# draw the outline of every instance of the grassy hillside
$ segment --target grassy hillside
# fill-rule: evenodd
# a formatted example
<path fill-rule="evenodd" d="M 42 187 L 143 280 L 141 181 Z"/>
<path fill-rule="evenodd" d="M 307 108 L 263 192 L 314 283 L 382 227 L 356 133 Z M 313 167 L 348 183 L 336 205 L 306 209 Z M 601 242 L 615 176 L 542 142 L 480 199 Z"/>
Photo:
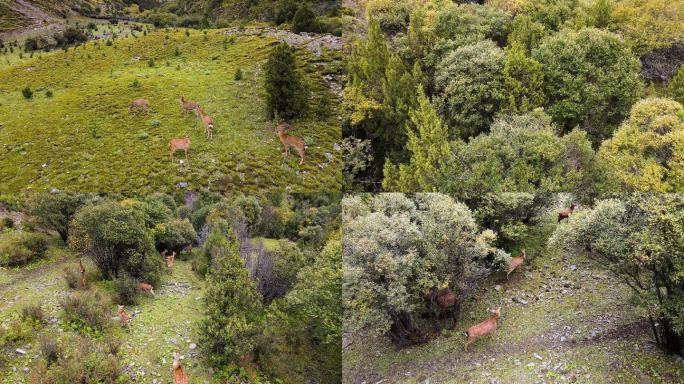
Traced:
<path fill-rule="evenodd" d="M 341 160 L 334 147 L 341 135 L 336 111 L 337 97 L 323 84 L 322 75 L 339 67 L 338 55 L 327 52 L 320 58 L 307 51 L 299 52 L 310 79 L 312 91 L 312 110 L 308 118 L 293 122 L 292 134 L 303 137 L 308 145 L 306 163 L 300 168 L 294 155 L 283 158 L 282 147 L 276 136 L 266 128 L 261 68 L 276 39 L 263 36 L 239 36 L 230 40 L 221 30 L 200 30 L 159 30 L 133 38 L 116 39 L 111 46 L 103 40 L 90 42 L 83 46 L 53 53 L 37 53 L 31 58 L 17 51 L 0 57 L 0 176 L 3 180 L 0 192 L 23 190 L 49 190 L 53 188 L 78 191 L 171 191 L 180 182 L 194 189 L 229 190 L 238 188 L 243 191 L 288 188 L 296 191 L 339 190 L 341 181 Z M 207 140 L 195 116 L 183 116 L 178 100 L 181 95 L 199 102 L 215 121 L 214 140 Z M 187 134 L 191 137 L 190 163 L 169 160 L 168 141 Z M 127 113 L 130 100 L 146 98 L 152 104 L 149 115 Z M 24 99 L 21 90 L 28 86 L 35 92 L 31 100 Z M 242 80 L 233 79 L 238 68 L 245 74 Z"/>
<path fill-rule="evenodd" d="M 561 383 L 569 382 L 588 383 L 671 383 L 684 381 L 684 367 L 672 356 L 667 356 L 653 343 L 650 328 L 629 300 L 630 289 L 595 263 L 583 257 L 569 257 L 544 250 L 543 241 L 554 229 L 551 214 L 524 245 L 534 259 L 528 260 L 506 280 L 504 275 L 490 280 L 482 290 L 472 296 L 479 299 L 465 304 L 462 317 L 454 330 L 443 329 L 441 335 L 432 335 L 432 340 L 426 344 L 397 350 L 387 339 L 375 339 L 353 344 L 343 352 L 343 376 L 346 383 L 374 382 L 431 383 Z M 497 330 L 492 334 L 479 339 L 464 352 L 465 330 L 488 317 L 487 309 L 498 305 L 502 308 Z M 445 319 L 443 326 L 450 325 Z"/>

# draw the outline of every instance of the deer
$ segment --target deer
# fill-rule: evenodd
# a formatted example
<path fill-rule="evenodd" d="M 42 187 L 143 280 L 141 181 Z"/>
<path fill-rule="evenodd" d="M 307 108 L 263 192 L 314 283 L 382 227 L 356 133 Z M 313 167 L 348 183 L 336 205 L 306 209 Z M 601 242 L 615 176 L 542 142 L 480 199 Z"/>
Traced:
<path fill-rule="evenodd" d="M 132 319 L 130 315 L 124 310 L 124 306 L 122 305 L 118 305 L 118 314 L 123 324 L 127 326 L 129 333 L 131 330 L 131 323 Z"/>
<path fill-rule="evenodd" d="M 497 326 L 497 321 L 500 316 L 500 307 L 495 308 L 497 309 L 491 310 L 487 309 L 493 315 L 485 321 L 471 327 L 466 331 L 466 335 L 468 338 L 465 344 L 465 352 L 468 352 L 468 346 L 472 343 L 479 337 L 487 334 L 495 330 Z"/>
<path fill-rule="evenodd" d="M 301 159 L 299 163 L 300 167 L 304 163 L 306 146 L 304 140 L 298 137 L 287 134 L 286 131 L 290 129 L 290 125 L 286 123 L 282 123 L 275 128 L 275 132 L 278 137 L 285 148 L 284 156 L 289 156 L 289 148 L 294 148 L 298 153 Z"/>
<path fill-rule="evenodd" d="M 143 99 L 135 99 L 137 100 L 133 100 L 129 106 L 129 113 L 133 111 L 135 109 L 139 109 L 143 111 L 147 114 L 149 114 L 149 103 L 147 100 Z"/>
<path fill-rule="evenodd" d="M 556 222 L 560 223 L 563 219 L 567 219 L 573 214 L 575 207 L 576 209 L 576 204 L 572 203 L 569 208 L 566 208 L 558 212 L 558 221 Z"/>
<path fill-rule="evenodd" d="M 187 115 L 188 112 L 193 111 L 197 116 L 198 114 L 197 109 L 201 107 L 200 106 L 199 103 L 188 100 L 186 101 L 182 95 L 181 94 L 180 100 L 180 104 L 184 115 Z"/>
<path fill-rule="evenodd" d="M 206 134 L 208 139 L 212 139 L 213 137 L 213 129 L 214 127 L 213 120 L 210 116 L 206 115 L 202 108 L 198 106 L 197 110 L 197 114 L 198 113 L 203 125 L 204 125 Z"/>
<path fill-rule="evenodd" d="M 84 289 L 86 286 L 86 281 L 85 272 L 86 272 L 85 268 L 82 263 L 82 259 L 79 259 L 79 263 L 80 281 L 81 285 Z"/>
<path fill-rule="evenodd" d="M 147 283 L 141 282 L 139 282 L 138 285 L 138 289 L 139 289 L 144 292 L 151 293 L 153 297 L 154 296 L 155 296 L 154 290 L 152 285 Z"/>
<path fill-rule="evenodd" d="M 519 256 L 512 258 L 511 263 L 510 261 L 509 269 L 506 276 L 507 276 L 507 280 L 509 280 L 509 275 L 521 264 L 522 264 L 526 256 L 526 253 L 524 247 L 522 250 L 522 254 Z"/>
<path fill-rule="evenodd" d="M 174 261 L 176 254 L 175 250 L 170 254 L 168 254 L 168 250 L 165 250 L 160 254 L 164 257 L 166 265 L 169 270 L 172 270 Z"/>
<path fill-rule="evenodd" d="M 426 299 L 430 302 L 431 306 L 436 304 L 438 308 L 437 313 L 437 317 L 436 328 L 439 329 L 439 314 L 443 311 L 451 309 L 452 311 L 451 315 L 453 320 L 453 323 L 451 329 L 456 325 L 456 318 L 458 314 L 456 306 L 458 299 L 457 294 L 448 288 L 436 289 L 438 288 L 432 288 L 430 292 L 426 295 Z"/>
<path fill-rule="evenodd" d="M 185 160 L 188 161 L 188 151 L 192 142 L 187 134 L 184 138 L 177 138 L 170 140 L 169 144 L 170 148 L 170 157 L 173 162 L 174 153 L 178 150 L 184 150 L 185 154 Z"/>
<path fill-rule="evenodd" d="M 181 366 L 180 361 L 180 355 L 174 351 L 173 356 L 173 366 L 172 364 L 173 372 L 173 376 L 174 384 L 188 384 L 189 382 L 187 375 Z"/>

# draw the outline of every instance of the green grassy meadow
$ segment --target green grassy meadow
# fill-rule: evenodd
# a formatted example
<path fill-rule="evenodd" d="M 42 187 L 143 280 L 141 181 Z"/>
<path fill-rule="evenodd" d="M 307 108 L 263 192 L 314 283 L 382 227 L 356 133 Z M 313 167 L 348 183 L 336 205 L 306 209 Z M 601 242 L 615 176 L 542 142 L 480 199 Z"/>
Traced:
<path fill-rule="evenodd" d="M 187 183 L 187 188 L 218 191 L 239 190 L 246 192 L 259 190 L 288 189 L 297 192 L 339 190 L 341 183 L 341 155 L 334 149 L 342 137 L 336 109 L 337 97 L 323 83 L 322 74 L 340 69 L 340 53 L 325 52 L 320 58 L 302 49 L 297 52 L 312 89 L 311 109 L 305 118 L 292 122 L 292 134 L 303 138 L 308 145 L 306 163 L 299 168 L 296 155 L 283 158 L 283 149 L 278 139 L 266 126 L 264 93 L 261 68 L 276 39 L 262 36 L 237 36 L 232 40 L 220 30 L 178 30 L 154 30 L 145 36 L 140 31 L 133 37 L 116 38 L 110 46 L 104 38 L 66 51 L 26 53 L 20 59 L 17 52 L 0 56 L 0 179 L 0 193 L 24 190 L 41 191 L 55 188 L 68 191 L 131 192 L 173 191 L 179 183 Z M 198 102 L 214 120 L 214 139 L 207 140 L 200 122 L 193 114 L 183 116 L 179 103 L 180 95 Z M 188 134 L 191 139 L 190 162 L 181 164 L 182 151 L 173 162 L 169 159 L 168 141 Z M 149 115 L 128 113 L 128 104 L 137 97 L 149 100 L 151 107 Z M 34 91 L 32 99 L 24 99 L 21 90 L 28 86 Z M 243 80 L 235 80 L 234 75 L 239 68 L 244 72 Z"/>

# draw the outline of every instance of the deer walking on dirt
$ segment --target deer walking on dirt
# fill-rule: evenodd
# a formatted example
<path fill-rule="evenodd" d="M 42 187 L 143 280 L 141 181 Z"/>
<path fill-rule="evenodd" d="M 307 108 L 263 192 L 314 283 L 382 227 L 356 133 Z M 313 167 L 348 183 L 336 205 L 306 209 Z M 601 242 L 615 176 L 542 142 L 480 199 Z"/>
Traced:
<path fill-rule="evenodd" d="M 137 110 L 141 110 L 147 114 L 149 114 L 149 103 L 147 100 L 143 99 L 135 99 L 137 100 L 133 100 L 129 106 L 129 113 L 133 111 L 134 109 Z"/>
<path fill-rule="evenodd" d="M 197 110 L 200 106 L 199 103 L 193 101 L 187 100 L 187 102 L 181 94 L 180 100 L 180 104 L 184 115 L 187 115 L 188 112 L 193 111 L 199 117 Z"/>
<path fill-rule="evenodd" d="M 290 148 L 294 148 L 298 153 L 301 159 L 298 165 L 302 165 L 304 163 L 306 146 L 304 140 L 298 137 L 287 134 L 286 131 L 290 129 L 290 125 L 286 123 L 282 123 L 277 127 L 275 128 L 275 132 L 278 137 L 285 148 L 284 156 L 288 156 Z"/>
<path fill-rule="evenodd" d="M 180 359 L 180 355 L 174 351 L 173 355 L 173 359 L 174 357 L 172 368 L 173 366 L 173 376 L 174 384 L 188 384 L 189 382 L 187 375 L 181 366 Z"/>
<path fill-rule="evenodd" d="M 190 137 L 186 135 L 184 138 L 177 138 L 170 140 L 169 144 L 170 148 L 170 157 L 173 162 L 173 157 L 176 151 L 180 150 L 184 150 L 185 154 L 185 160 L 188 161 L 188 151 L 190 147 L 191 143 Z"/>
<path fill-rule="evenodd" d="M 478 324 L 471 327 L 466 331 L 466 335 L 468 339 L 465 344 L 464 350 L 468 353 L 468 345 L 472 343 L 479 337 L 487 334 L 495 330 L 497 326 L 497 321 L 500 316 L 500 306 L 495 309 L 490 311 L 492 316 L 486 320 Z"/>
<path fill-rule="evenodd" d="M 131 325 L 132 319 L 130 315 L 124 310 L 124 306 L 119 304 L 118 309 L 118 314 L 123 324 L 127 326 L 127 327 L 130 333 L 131 330 Z"/>
<path fill-rule="evenodd" d="M 168 250 L 164 250 L 161 254 L 164 258 L 166 265 L 169 270 L 172 270 L 176 253 L 175 251 L 171 252 L 171 254 L 168 254 Z"/>
<path fill-rule="evenodd" d="M 509 279 L 509 275 L 521 264 L 522 264 L 526 256 L 526 254 L 525 249 L 522 249 L 522 254 L 519 256 L 512 258 L 511 262 L 509 266 L 509 269 L 506 276 L 507 276 L 507 280 Z"/>
<path fill-rule="evenodd" d="M 206 136 L 207 134 L 207 139 L 212 139 L 213 137 L 213 133 L 214 125 L 213 120 L 210 116 L 206 115 L 202 108 L 198 107 L 196 111 L 198 113 L 203 125 L 204 125 Z"/>
<path fill-rule="evenodd" d="M 82 259 L 79 259 L 79 263 L 80 281 L 81 285 L 84 289 L 86 286 L 86 280 L 85 273 L 86 271 L 82 263 Z"/>
<path fill-rule="evenodd" d="M 154 290 L 152 285 L 147 283 L 141 282 L 139 283 L 138 284 L 138 289 L 139 289 L 144 292 L 151 293 L 153 297 L 154 296 L 155 296 Z"/>
<path fill-rule="evenodd" d="M 573 214 L 575 207 L 576 209 L 576 204 L 572 203 L 569 208 L 566 208 L 562 210 L 558 213 L 558 223 L 560 223 L 563 219 L 567 219 Z"/>

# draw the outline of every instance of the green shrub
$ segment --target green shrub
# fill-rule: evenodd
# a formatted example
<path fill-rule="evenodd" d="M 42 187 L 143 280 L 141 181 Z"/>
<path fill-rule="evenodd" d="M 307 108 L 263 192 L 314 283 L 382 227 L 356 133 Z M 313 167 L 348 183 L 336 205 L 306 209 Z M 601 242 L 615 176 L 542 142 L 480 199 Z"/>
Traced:
<path fill-rule="evenodd" d="M 41 306 L 36 304 L 30 304 L 24 307 L 23 306 L 21 313 L 21 317 L 22 321 L 30 321 L 36 324 L 41 324 L 45 323 L 46 319 L 45 320 L 45 315 Z"/>
<path fill-rule="evenodd" d="M 298 9 L 293 18 L 292 24 L 292 28 L 295 33 L 306 32 L 319 32 L 319 26 L 317 16 L 313 11 L 308 5 L 307 3 L 303 3 Z"/>
<path fill-rule="evenodd" d="M 234 76 L 234 80 L 239 81 L 243 79 L 243 71 L 239 68 L 238 68 L 235 73 Z"/>
<path fill-rule="evenodd" d="M 39 349 L 43 357 L 46 361 L 48 366 L 54 363 L 59 359 L 62 352 L 55 338 L 47 334 L 41 334 L 38 338 Z"/>
<path fill-rule="evenodd" d="M 39 193 L 32 195 L 28 201 L 28 206 L 32 215 L 36 218 L 37 223 L 47 228 L 58 232 L 62 240 L 66 243 L 68 240 L 68 227 L 71 220 L 76 212 L 89 198 L 87 194 L 67 193 L 60 192 L 58 193 Z"/>
<path fill-rule="evenodd" d="M 304 113 L 308 105 L 308 89 L 302 74 L 297 70 L 294 49 L 285 43 L 281 43 L 273 49 L 269 55 L 268 60 L 265 66 L 265 85 L 267 97 L 267 114 L 269 118 L 273 118 L 277 116 L 288 119 L 300 116 Z"/>
<path fill-rule="evenodd" d="M 137 286 L 138 281 L 131 277 L 126 273 L 122 273 L 115 281 L 114 289 L 115 295 L 115 299 L 118 304 L 125 305 L 133 305 L 137 304 L 138 298 L 140 292 Z"/>
<path fill-rule="evenodd" d="M 47 98 L 52 98 L 53 96 L 53 91 L 49 90 L 47 90 L 45 95 L 46 95 Z"/>
<path fill-rule="evenodd" d="M 22 94 L 25 99 L 31 99 L 33 96 L 33 92 L 30 87 L 26 87 L 22 89 Z"/>
<path fill-rule="evenodd" d="M 81 293 L 73 293 L 63 299 L 60 303 L 63 310 L 65 326 L 71 329 L 88 334 L 97 334 L 107 329 L 111 326 L 110 314 L 111 306 L 108 300 L 96 291 L 86 291 Z"/>
<path fill-rule="evenodd" d="M 63 270 L 64 274 L 63 275 L 68 288 L 73 289 L 79 289 L 83 288 L 80 279 L 80 272 L 76 268 L 66 267 Z M 89 288 L 89 283 L 86 278 L 86 289 Z"/>
<path fill-rule="evenodd" d="M 166 250 L 175 252 L 178 254 L 186 247 L 195 243 L 198 241 L 198 237 L 192 225 L 187 219 L 183 220 L 178 219 L 165 223 L 159 224 L 154 228 L 155 246 L 157 250 L 162 251 Z"/>
<path fill-rule="evenodd" d="M 48 247 L 48 242 L 46 234 L 20 231 L 12 231 L 0 235 L 0 266 L 18 266 L 26 264 L 36 259 L 43 257 Z"/>

